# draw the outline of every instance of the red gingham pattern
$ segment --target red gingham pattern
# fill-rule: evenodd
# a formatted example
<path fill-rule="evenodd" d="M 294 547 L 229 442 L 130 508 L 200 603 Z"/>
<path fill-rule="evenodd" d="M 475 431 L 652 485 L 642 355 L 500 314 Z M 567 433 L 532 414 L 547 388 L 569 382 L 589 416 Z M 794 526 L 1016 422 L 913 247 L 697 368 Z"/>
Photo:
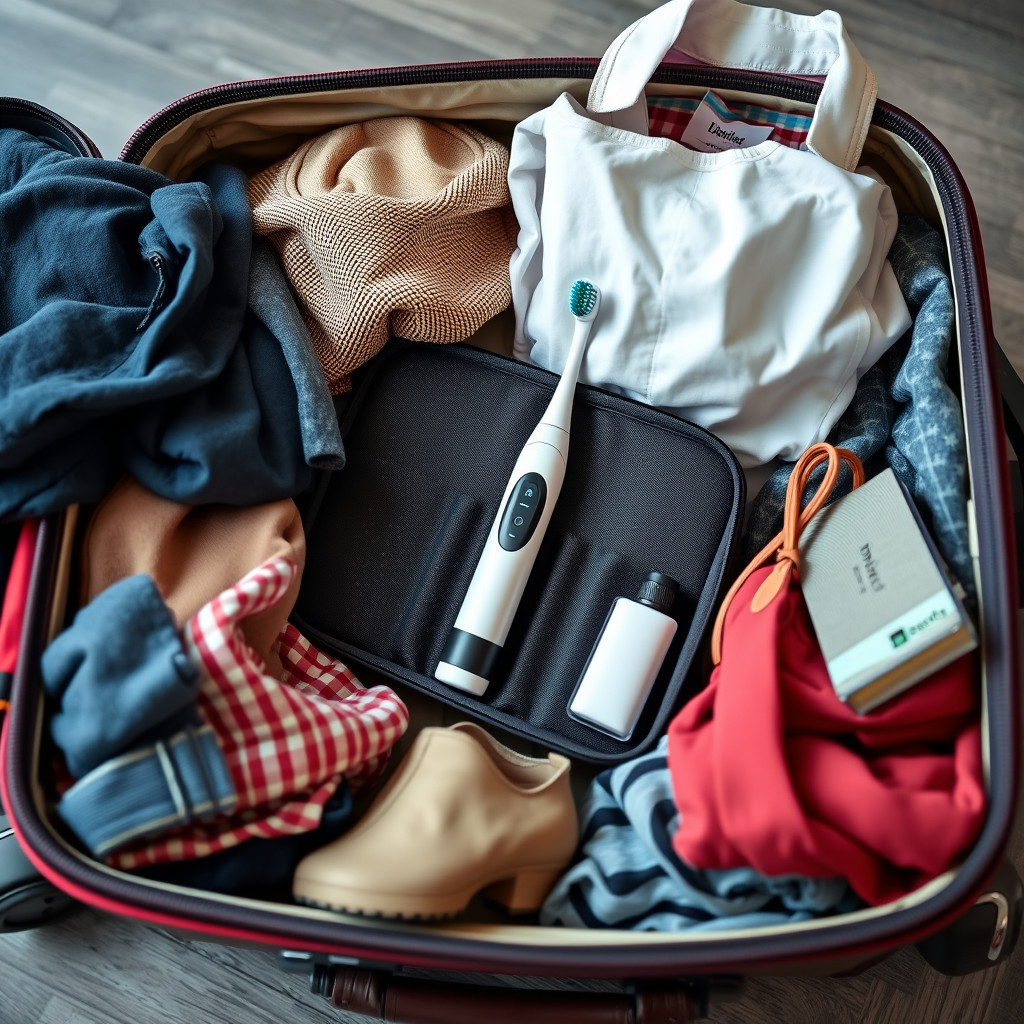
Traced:
<path fill-rule="evenodd" d="M 354 790 L 375 778 L 409 722 L 407 708 L 389 687 L 362 688 L 346 666 L 318 651 L 289 623 L 274 644 L 285 671 L 281 681 L 269 674 L 238 628 L 239 621 L 273 607 L 282 599 L 298 568 L 291 560 L 282 557 L 269 560 L 201 609 L 182 629 L 183 647 L 205 672 L 198 700 L 199 714 L 215 731 L 238 797 L 237 808 L 229 817 L 177 828 L 156 839 L 133 844 L 108 856 L 110 865 L 128 870 L 150 864 L 202 857 L 234 846 L 252 837 L 265 838 L 313 830 L 319 826 L 322 810 L 344 776 Z"/>
<path fill-rule="evenodd" d="M 693 111 L 676 107 L 662 106 L 653 104 L 648 107 L 649 117 L 649 135 L 668 138 L 681 144 L 683 134 L 693 115 Z M 807 134 L 806 129 L 794 129 L 775 124 L 769 139 L 787 147 L 799 150 L 806 140 Z M 747 119 L 748 123 L 768 125 L 768 121 L 761 121 L 755 116 Z"/>

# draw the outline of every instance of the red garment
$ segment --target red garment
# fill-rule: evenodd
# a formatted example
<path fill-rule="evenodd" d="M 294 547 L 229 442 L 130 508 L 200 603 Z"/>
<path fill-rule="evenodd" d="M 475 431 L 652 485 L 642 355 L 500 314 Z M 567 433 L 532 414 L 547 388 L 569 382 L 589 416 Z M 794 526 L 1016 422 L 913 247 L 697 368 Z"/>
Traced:
<path fill-rule="evenodd" d="M 758 613 L 750 611 L 752 598 L 774 565 L 753 572 L 729 604 L 722 632 L 721 658 L 706 689 L 685 706 L 669 727 L 669 768 L 681 822 L 672 844 L 681 858 L 702 869 L 751 866 L 766 875 L 844 876 L 863 899 L 874 905 L 897 898 L 947 869 L 978 835 L 986 813 L 973 657 L 966 656 L 866 715 L 859 715 L 835 696 L 795 574 L 790 572 L 787 588 Z"/>
<path fill-rule="evenodd" d="M 39 523 L 39 519 L 29 519 L 23 523 L 13 557 L 2 602 L 2 612 L 0 616 L 0 673 L 12 676 L 16 668 L 23 624 L 26 610 Z M 4 710 L 7 700 L 0 700 L 0 710 Z"/>

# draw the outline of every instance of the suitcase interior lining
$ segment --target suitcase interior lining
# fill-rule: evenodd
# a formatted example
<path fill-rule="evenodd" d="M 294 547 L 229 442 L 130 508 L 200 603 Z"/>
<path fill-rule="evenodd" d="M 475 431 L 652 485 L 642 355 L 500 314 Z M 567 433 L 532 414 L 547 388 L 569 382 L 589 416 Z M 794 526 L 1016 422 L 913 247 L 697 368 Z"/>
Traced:
<path fill-rule="evenodd" d="M 499 138 L 521 118 L 547 104 L 565 89 L 584 99 L 590 82 L 576 79 L 533 79 L 387 87 L 312 94 L 292 98 L 243 101 L 195 115 L 160 138 L 146 155 L 145 165 L 182 179 L 209 159 L 228 159 L 252 170 L 288 154 L 305 138 L 341 124 L 387 114 L 408 113 L 468 120 Z M 198 895 L 217 903 L 271 909 L 282 916 L 335 921 L 348 928 L 384 931 L 410 931 L 493 942 L 559 946 L 621 946 L 725 942 L 743 937 L 765 937 L 799 930 L 825 933 L 855 921 L 879 917 L 920 904 L 936 896 L 957 876 L 954 868 L 896 902 L 836 917 L 753 930 L 695 934 L 684 932 L 647 933 L 544 928 L 535 925 L 471 920 L 419 925 L 351 917 L 308 908 L 185 889 L 118 872 L 92 860 L 64 837 L 55 815 L 53 801 L 37 774 L 33 787 L 38 815 L 62 847 L 94 871 L 171 893 Z M 900 208 L 913 208 L 948 233 L 931 170 L 906 141 L 873 125 L 866 147 L 866 157 L 891 185 Z M 477 511 L 474 495 L 447 494 L 454 540 Z M 471 343 L 510 354 L 508 319 L 498 317 Z M 983 759 L 988 780 L 988 689 L 982 664 Z M 36 764 L 43 764 L 51 749 L 41 712 L 35 739 Z M 65 620 L 66 585 L 56 596 L 52 613 L 53 633 Z M 702 96 L 702 88 L 659 85 L 650 90 L 665 95 Z M 573 788 L 580 793 L 594 770 L 581 764 Z M 723 98 L 751 102 L 765 97 L 722 89 Z M 563 560 L 586 559 L 588 551 L 568 545 Z M 808 104 L 773 100 L 780 109 L 808 112 Z M 435 723 L 420 717 L 403 740 L 403 749 L 418 728 Z M 414 662 L 424 657 L 423 646 L 398 654 Z M 599 571 L 604 566 L 599 548 L 590 555 Z M 65 582 L 71 566 L 63 558 L 61 572 Z M 440 719 L 452 720 L 452 712 L 437 708 Z M 68 523 L 65 536 L 70 544 L 74 526 Z M 396 750 L 391 763 L 397 763 L 402 751 Z M 40 712 L 46 702 L 40 693 Z"/>

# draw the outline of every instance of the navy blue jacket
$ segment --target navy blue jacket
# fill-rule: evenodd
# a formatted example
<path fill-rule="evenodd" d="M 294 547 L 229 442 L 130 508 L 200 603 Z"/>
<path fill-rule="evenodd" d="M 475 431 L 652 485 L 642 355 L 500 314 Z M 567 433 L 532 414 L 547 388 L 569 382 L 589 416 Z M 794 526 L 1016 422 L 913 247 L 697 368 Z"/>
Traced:
<path fill-rule="evenodd" d="M 71 156 L 18 129 L 0 129 L 0 520 L 48 512 L 75 502 L 96 502 L 126 469 L 162 496 L 189 503 L 223 501 L 246 505 L 293 495 L 310 485 L 313 476 L 304 454 L 295 378 L 278 337 L 249 309 L 249 277 L 252 234 L 243 173 L 226 165 L 207 165 L 193 182 L 176 183 L 151 170 L 124 163 Z M 342 459 L 339 436 L 330 447 L 337 463 Z"/>

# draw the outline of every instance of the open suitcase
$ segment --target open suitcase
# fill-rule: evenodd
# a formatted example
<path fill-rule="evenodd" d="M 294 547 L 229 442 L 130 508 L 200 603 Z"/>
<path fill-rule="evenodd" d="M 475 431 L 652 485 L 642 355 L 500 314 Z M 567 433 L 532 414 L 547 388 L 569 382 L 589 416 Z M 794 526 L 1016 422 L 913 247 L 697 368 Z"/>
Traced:
<path fill-rule="evenodd" d="M 993 338 L 978 224 L 965 183 L 943 147 L 923 126 L 891 104 L 877 103 L 865 151 L 891 187 L 901 207 L 914 209 L 945 232 L 956 301 L 957 365 L 950 368 L 962 398 L 969 457 L 971 543 L 978 587 L 984 730 L 989 812 L 982 834 L 960 867 L 896 902 L 809 924 L 699 935 L 553 929 L 513 924 L 401 924 L 333 915 L 310 908 L 228 897 L 154 883 L 104 867 L 81 853 L 49 821 L 47 795 L 38 782 L 44 741 L 44 703 L 39 671 L 40 653 L 65 622 L 76 533 L 73 513 L 47 516 L 38 525 L 29 572 L 9 584 L 24 589 L 24 618 L 18 649 L 0 668 L 13 670 L 0 759 L 3 804 L 10 821 L 0 819 L 0 917 L 8 928 L 38 925 L 73 900 L 202 938 L 280 949 L 291 968 L 311 971 L 314 987 L 340 1008 L 396 1021 L 493 1020 L 695 1020 L 717 980 L 756 971 L 833 973 L 855 969 L 900 946 L 916 942 L 937 968 L 958 974 L 999 963 L 1012 948 L 1019 922 L 1020 883 L 1003 858 L 1017 803 L 1020 736 L 1014 512 L 1002 421 L 1020 451 L 1024 387 Z M 471 122 L 507 138 L 515 123 L 567 91 L 585 99 L 597 60 L 566 58 L 462 63 L 320 74 L 235 83 L 192 94 L 153 116 L 126 144 L 120 157 L 182 180 L 211 156 L 269 163 L 312 134 L 369 117 L 403 113 Z M 821 86 L 803 79 L 666 62 L 653 75 L 648 94 L 699 97 L 709 88 L 735 102 L 769 101 L 781 110 L 811 110 Z M 98 156 L 88 138 L 57 114 L 30 103 L 0 99 L 0 123 L 28 129 L 74 154 Z M 451 972 L 621 982 L 624 994 L 605 983 L 598 992 L 511 991 L 453 982 Z M 664 716 L 646 722 L 650 732 L 664 728 Z M 363 670 L 389 669 L 364 658 Z M 669 707 L 681 694 L 678 685 L 665 701 Z"/>

